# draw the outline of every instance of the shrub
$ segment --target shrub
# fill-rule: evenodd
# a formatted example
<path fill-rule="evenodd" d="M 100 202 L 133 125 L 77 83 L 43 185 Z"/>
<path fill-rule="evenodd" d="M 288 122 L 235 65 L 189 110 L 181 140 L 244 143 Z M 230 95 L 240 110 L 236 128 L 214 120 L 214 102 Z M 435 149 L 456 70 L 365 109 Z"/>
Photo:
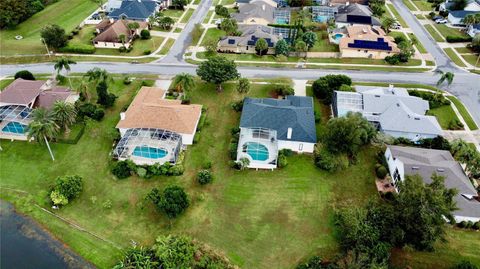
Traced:
<path fill-rule="evenodd" d="M 386 56 L 384 60 L 389 64 L 394 65 L 398 64 L 399 62 L 400 64 L 400 58 L 398 54 L 397 54 L 390 56 Z"/>
<path fill-rule="evenodd" d="M 236 162 L 235 161 L 235 165 L 234 168 L 240 170 L 242 170 L 247 169 L 250 163 L 250 160 L 247 158 L 240 158 L 240 160 Z"/>
<path fill-rule="evenodd" d="M 149 31 L 147 29 L 143 29 L 140 33 L 140 35 L 141 39 L 147 40 L 145 39 L 150 39 L 151 36 Z"/>
<path fill-rule="evenodd" d="M 55 205 L 66 205 L 71 200 L 79 196 L 83 188 L 82 178 L 79 176 L 73 175 L 75 176 L 69 176 L 57 177 L 54 185 L 51 192 L 50 197 L 52 201 Z"/>
<path fill-rule="evenodd" d="M 467 222 L 466 221 L 462 221 L 459 223 L 457 223 L 457 227 L 461 228 L 465 228 L 467 226 Z"/>
<path fill-rule="evenodd" d="M 204 160 L 203 165 L 202 163 L 202 168 L 205 169 L 210 169 L 212 166 L 212 162 L 209 160 Z"/>
<path fill-rule="evenodd" d="M 54 205 L 67 205 L 68 203 L 68 199 L 58 191 L 52 191 L 50 194 L 50 198 Z"/>
<path fill-rule="evenodd" d="M 128 49 L 124 46 L 120 46 L 122 47 L 119 47 L 119 52 L 122 53 L 126 52 L 127 50 Z"/>
<path fill-rule="evenodd" d="M 466 226 L 465 224 L 465 228 L 469 229 L 473 227 L 474 223 L 471 221 L 467 221 Z"/>
<path fill-rule="evenodd" d="M 322 260 L 319 256 L 314 256 L 304 263 L 297 265 L 295 269 L 318 269 L 325 268 L 323 265 Z"/>
<path fill-rule="evenodd" d="M 244 103 L 243 98 L 242 100 L 235 102 L 232 103 L 231 106 L 233 110 L 237 112 L 241 112 L 243 108 L 243 101 Z"/>
<path fill-rule="evenodd" d="M 123 179 L 129 177 L 131 174 L 131 170 L 129 165 L 127 161 L 119 161 L 115 163 L 114 164 L 111 170 L 112 174 L 113 174 L 119 179 Z"/>
<path fill-rule="evenodd" d="M 476 230 L 480 230 L 480 221 L 478 221 L 474 223 L 472 227 L 472 229 Z"/>
<path fill-rule="evenodd" d="M 95 53 L 96 48 L 92 45 L 78 44 L 68 44 L 68 45 L 59 49 L 60 52 L 67 53 L 72 53 L 87 54 L 91 54 Z"/>
<path fill-rule="evenodd" d="M 450 101 L 446 98 L 440 93 L 435 94 L 435 93 L 428 92 L 416 90 L 409 90 L 408 93 L 413 96 L 419 97 L 429 102 L 430 109 L 432 109 L 440 107 L 446 105 L 450 105 Z"/>
<path fill-rule="evenodd" d="M 99 121 L 103 119 L 104 115 L 105 114 L 104 109 L 96 107 L 95 111 L 91 117 L 93 119 L 97 121 Z"/>
<path fill-rule="evenodd" d="M 456 266 L 451 267 L 451 269 L 478 269 L 478 267 L 474 264 L 469 261 L 466 261 L 464 260 L 455 265 Z"/>
<path fill-rule="evenodd" d="M 123 80 L 123 84 L 126 85 L 132 84 L 130 83 L 132 82 L 131 79 L 129 77 L 125 77 Z"/>
<path fill-rule="evenodd" d="M 145 55 L 147 55 L 151 54 L 151 50 L 146 50 L 142 53 Z"/>
<path fill-rule="evenodd" d="M 347 156 L 343 154 L 333 154 L 331 153 L 327 150 L 320 146 L 315 149 L 314 157 L 315 163 L 315 165 L 318 167 L 329 172 L 335 172 L 340 170 L 345 169 L 348 167 L 349 163 Z"/>
<path fill-rule="evenodd" d="M 294 89 L 288 85 L 282 84 L 277 84 L 279 85 L 275 85 L 274 88 L 275 93 L 282 96 L 293 95 L 294 95 Z"/>
<path fill-rule="evenodd" d="M 203 185 L 210 183 L 213 179 L 213 177 L 210 171 L 208 170 L 202 170 L 198 172 L 197 177 L 197 181 L 202 185 Z"/>
<path fill-rule="evenodd" d="M 321 115 L 318 111 L 314 111 L 314 115 L 315 123 L 319 123 L 321 120 Z"/>
<path fill-rule="evenodd" d="M 288 164 L 288 162 L 286 156 L 282 154 L 281 156 L 279 153 L 278 158 L 277 164 L 278 168 L 282 168 L 287 166 Z"/>
<path fill-rule="evenodd" d="M 35 78 L 32 73 L 27 70 L 22 70 L 15 73 L 14 78 L 15 79 L 22 78 L 20 79 L 29 80 L 35 80 Z"/>
<path fill-rule="evenodd" d="M 156 205 L 158 209 L 165 213 L 169 218 L 174 218 L 185 211 L 189 205 L 189 200 L 187 195 L 183 188 L 173 185 L 175 186 L 170 186 L 164 189 L 162 193 L 157 189 L 155 188 L 149 193 L 148 198 Z"/>
<path fill-rule="evenodd" d="M 147 171 L 146 169 L 142 167 L 138 167 L 136 171 L 137 175 L 142 178 L 145 178 L 147 175 Z"/>
<path fill-rule="evenodd" d="M 388 172 L 386 168 L 383 165 L 379 167 L 376 170 L 376 174 L 378 178 L 383 179 L 386 177 Z"/>
<path fill-rule="evenodd" d="M 283 149 L 279 151 L 279 155 L 283 155 L 287 157 L 289 157 L 293 156 L 294 152 L 290 149 Z"/>
<path fill-rule="evenodd" d="M 468 36 L 450 36 L 450 35 L 446 37 L 446 41 L 450 43 L 465 42 L 470 42 L 472 41 L 472 37 Z"/>

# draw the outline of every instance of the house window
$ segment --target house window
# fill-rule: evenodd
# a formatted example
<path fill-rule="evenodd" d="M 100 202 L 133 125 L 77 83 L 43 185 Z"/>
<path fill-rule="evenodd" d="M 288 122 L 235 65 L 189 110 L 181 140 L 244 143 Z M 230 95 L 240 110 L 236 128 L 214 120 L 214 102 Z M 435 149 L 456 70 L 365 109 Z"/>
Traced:
<path fill-rule="evenodd" d="M 299 151 L 303 151 L 303 143 L 300 143 L 299 146 Z"/>

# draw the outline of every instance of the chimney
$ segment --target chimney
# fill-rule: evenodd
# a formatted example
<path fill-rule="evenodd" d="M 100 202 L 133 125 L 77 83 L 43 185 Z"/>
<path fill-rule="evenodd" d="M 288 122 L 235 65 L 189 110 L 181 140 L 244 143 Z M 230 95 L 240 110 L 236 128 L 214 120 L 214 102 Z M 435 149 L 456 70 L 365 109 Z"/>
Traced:
<path fill-rule="evenodd" d="M 121 120 L 125 120 L 126 115 L 125 112 L 121 112 L 120 115 Z"/>
<path fill-rule="evenodd" d="M 288 128 L 287 131 L 287 139 L 291 139 L 292 137 L 292 128 Z"/>

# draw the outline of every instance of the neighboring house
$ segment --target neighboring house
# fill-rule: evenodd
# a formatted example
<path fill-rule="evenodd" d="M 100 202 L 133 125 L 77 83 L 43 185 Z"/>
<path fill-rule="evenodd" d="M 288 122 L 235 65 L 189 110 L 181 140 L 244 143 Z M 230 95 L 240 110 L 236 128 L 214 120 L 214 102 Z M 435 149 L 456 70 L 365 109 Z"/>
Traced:
<path fill-rule="evenodd" d="M 130 29 L 128 26 L 129 23 L 133 23 L 136 21 L 124 20 L 120 20 L 106 19 L 96 25 L 97 36 L 93 39 L 93 43 L 95 47 L 100 48 L 119 48 L 123 46 L 127 48 L 130 47 L 135 35 L 139 35 L 142 30 L 148 28 L 148 23 L 140 21 L 141 22 L 136 22 L 140 27 L 135 30 Z M 124 36 L 125 40 L 122 42 L 121 38 L 122 34 Z"/>
<path fill-rule="evenodd" d="M 380 131 L 396 138 L 403 137 L 415 142 L 421 139 L 430 138 L 434 138 L 443 134 L 442 130 L 438 122 L 434 116 L 426 116 L 425 114 L 429 107 L 429 103 L 421 98 L 409 95 L 407 90 L 403 88 L 394 88 L 393 85 L 388 88 L 375 88 L 356 86 L 357 92 L 349 92 L 335 91 L 332 104 L 334 116 L 337 117 L 344 116 L 349 112 L 359 112 L 369 121 L 378 127 Z"/>
<path fill-rule="evenodd" d="M 274 169 L 277 165 L 278 151 L 282 149 L 289 149 L 296 152 L 305 152 L 312 153 L 316 142 L 317 142 L 313 105 L 313 101 L 312 97 L 291 96 L 287 96 L 286 99 L 258 98 L 245 98 L 240 123 L 240 134 L 237 155 L 237 160 L 245 158 L 250 160 L 249 168 Z"/>
<path fill-rule="evenodd" d="M 240 36 L 228 36 L 224 37 L 219 41 L 218 46 L 218 52 L 239 53 L 256 53 L 255 46 L 257 40 L 262 38 L 265 39 L 268 45 L 268 50 L 267 54 L 275 54 L 275 46 L 280 37 L 274 34 L 274 29 L 271 27 L 260 25 L 248 25 L 246 26 L 241 26 L 240 30 L 243 34 Z"/>
<path fill-rule="evenodd" d="M 73 104 L 77 100 L 79 96 L 68 88 L 51 86 L 51 81 L 43 81 L 39 80 L 35 81 L 25 80 L 19 78 L 14 81 L 2 91 L 0 93 L 0 138 L 8 139 L 23 140 L 27 140 L 27 126 L 32 121 L 31 112 L 36 108 L 43 108 L 50 109 L 56 101 L 65 101 Z"/>
<path fill-rule="evenodd" d="M 458 11 L 449 11 L 448 17 L 447 18 L 451 25 L 456 26 L 465 26 L 465 25 L 463 21 L 464 17 L 470 14 L 476 14 L 480 12 L 472 11 L 460 10 Z"/>
<path fill-rule="evenodd" d="M 480 12 L 480 0 L 470 0 L 466 1 L 468 2 L 467 6 L 463 9 L 466 11 L 473 11 Z M 445 11 L 450 10 L 454 3 L 454 0 L 448 0 L 441 4 L 440 3 L 439 10 L 441 11 Z"/>
<path fill-rule="evenodd" d="M 331 0 L 329 1 L 331 5 L 342 5 L 355 4 L 368 5 L 369 1 L 370 0 Z"/>
<path fill-rule="evenodd" d="M 156 1 L 144 0 L 125 0 L 121 2 L 120 7 L 112 10 L 108 15 L 108 17 L 117 20 L 123 19 L 127 20 L 142 21 L 148 22 L 149 17 L 155 14 L 159 10 L 159 6 Z"/>
<path fill-rule="evenodd" d="M 121 160 L 129 159 L 138 164 L 151 164 L 158 163 L 162 164 L 166 162 L 175 163 L 182 148 L 186 145 L 193 145 L 193 140 L 202 111 L 202 106 L 194 104 L 188 105 L 182 104 L 180 100 L 171 100 L 165 99 L 166 91 L 155 87 L 142 87 L 126 111 L 120 114 L 120 120 L 116 127 L 120 130 L 121 138 L 114 151 L 114 156 Z"/>
<path fill-rule="evenodd" d="M 476 36 L 474 35 L 480 34 L 480 24 L 472 24 L 474 25 L 469 25 L 467 29 L 467 34 L 473 38 L 474 37 Z"/>
<path fill-rule="evenodd" d="M 108 13 L 109 13 L 115 10 L 120 8 L 122 3 L 125 0 L 108 0 L 106 4 L 103 7 L 104 11 Z"/>
<path fill-rule="evenodd" d="M 368 6 L 359 4 L 350 4 L 346 4 L 338 7 L 338 12 L 335 16 L 335 22 L 338 28 L 354 25 L 370 25 L 381 26 L 381 22 L 377 18 L 373 17 L 373 14 L 371 10 Z"/>
<path fill-rule="evenodd" d="M 270 24 L 275 23 L 274 17 L 274 13 L 276 9 L 276 3 L 269 1 L 265 1 L 259 0 L 261 1 L 253 1 L 250 3 L 242 4 L 239 6 L 238 13 L 231 14 L 232 18 L 233 18 L 240 24 L 245 24 L 266 25 Z"/>
<path fill-rule="evenodd" d="M 383 59 L 387 56 L 390 56 L 397 53 L 401 53 L 395 42 L 393 37 L 387 35 L 380 26 L 372 26 L 364 25 L 362 26 L 358 25 L 356 26 L 346 26 L 346 36 L 340 39 L 339 46 L 341 57 L 348 58 L 360 58 Z"/>
<path fill-rule="evenodd" d="M 473 222 L 480 221 L 480 197 L 459 163 L 455 161 L 449 151 L 418 148 L 410 147 L 388 146 L 385 155 L 392 180 L 396 191 L 399 191 L 398 186 L 399 182 L 405 180 L 406 176 L 420 175 L 426 184 L 432 183 L 431 177 L 434 173 L 445 178 L 445 187 L 457 189 L 458 193 L 454 198 L 458 210 L 453 211 L 453 215 L 457 223 L 463 221 L 471 221 Z"/>
<path fill-rule="evenodd" d="M 311 8 L 312 16 L 312 20 L 316 22 L 327 23 L 330 19 L 334 19 L 336 14 L 338 13 L 338 6 L 320 5 L 318 6 L 312 6 Z"/>

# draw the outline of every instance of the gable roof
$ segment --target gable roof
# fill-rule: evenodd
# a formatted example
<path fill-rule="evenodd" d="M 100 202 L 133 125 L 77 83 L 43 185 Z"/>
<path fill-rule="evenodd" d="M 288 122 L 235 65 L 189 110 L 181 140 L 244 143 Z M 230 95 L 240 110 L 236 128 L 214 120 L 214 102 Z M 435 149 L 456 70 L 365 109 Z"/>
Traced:
<path fill-rule="evenodd" d="M 31 103 L 35 101 L 35 100 L 42 90 L 42 86 L 47 82 L 38 80 L 38 81 L 25 80 L 20 78 L 18 78 L 9 85 L 2 91 L 0 93 L 0 103 L 23 105 L 27 106 Z"/>
<path fill-rule="evenodd" d="M 129 42 L 133 35 L 133 31 L 128 28 L 128 24 L 134 22 L 130 20 L 120 20 L 113 21 L 113 23 L 108 20 L 103 21 L 95 28 L 104 30 L 94 38 L 94 42 L 104 42 L 121 43 L 120 39 L 120 35 L 125 35 L 126 39 L 125 42 Z M 139 29 L 143 29 L 148 27 L 147 22 L 136 22 L 140 25 Z"/>
<path fill-rule="evenodd" d="M 397 45 L 394 41 L 394 38 L 386 35 L 382 28 L 378 26 L 362 25 L 357 25 L 355 26 L 350 26 L 346 27 L 347 35 L 349 36 L 340 39 L 339 46 L 340 49 L 350 49 L 348 48 L 373 50 L 390 51 L 396 53 L 400 52 Z"/>
<path fill-rule="evenodd" d="M 242 36 L 227 36 L 222 38 L 219 42 L 220 46 L 254 46 L 257 40 L 261 38 L 265 39 L 269 47 L 274 47 L 279 39 L 279 37 L 273 33 L 273 27 L 266 26 L 260 25 L 247 25 L 239 28 L 242 32 Z"/>
<path fill-rule="evenodd" d="M 191 134 L 195 132 L 201 114 L 202 106 L 194 104 L 188 105 L 183 105 L 180 100 L 168 100 L 164 99 L 165 91 L 159 88 L 153 87 L 147 87 L 143 86 L 139 91 L 125 113 L 125 119 L 119 121 L 116 128 L 154 128 L 167 130 L 185 134 Z"/>
<path fill-rule="evenodd" d="M 110 18 L 119 19 L 124 16 L 129 19 L 146 20 L 150 16 L 156 11 L 156 7 L 157 5 L 155 1 L 145 0 L 124 0 L 121 4 L 120 8 L 115 9 L 110 13 L 108 15 Z"/>
<path fill-rule="evenodd" d="M 247 20 L 256 18 L 260 18 L 264 19 L 270 23 L 274 23 L 274 12 L 276 8 L 269 3 L 265 1 L 256 1 L 254 2 L 240 5 L 237 13 L 232 14 L 232 17 L 236 20 L 240 22 Z"/>
<path fill-rule="evenodd" d="M 312 97 L 291 96 L 287 96 L 286 99 L 258 98 L 245 98 L 239 127 L 252 128 L 258 127 L 272 129 L 277 131 L 277 138 L 280 140 L 286 140 L 313 143 L 317 143 L 313 105 L 313 101 Z M 288 128 L 292 128 L 292 134 L 291 139 L 287 139 Z"/>
<path fill-rule="evenodd" d="M 35 106 L 47 108 L 51 108 L 55 102 L 60 101 L 67 101 L 68 98 L 75 94 L 70 91 L 70 89 L 63 87 L 54 87 L 54 88 L 43 91 L 40 93 L 37 99 Z"/>
<path fill-rule="evenodd" d="M 449 11 L 449 16 L 451 15 L 453 17 L 458 19 L 462 19 L 466 16 L 470 14 L 475 14 L 480 13 L 475 11 L 461 10 L 451 10 L 453 11 Z"/>
<path fill-rule="evenodd" d="M 343 23 L 364 24 L 377 25 L 377 26 L 381 25 L 380 21 L 375 17 L 374 18 L 371 10 L 368 6 L 355 3 L 353 4 L 343 5 L 338 7 L 338 12 L 335 16 L 335 21 Z"/>
<path fill-rule="evenodd" d="M 394 158 L 398 158 L 404 165 L 404 171 L 405 175 L 420 175 L 425 183 L 428 184 L 432 182 L 431 177 L 433 173 L 445 177 L 445 186 L 448 188 L 453 188 L 457 189 L 459 193 L 454 198 L 457 203 L 458 210 L 453 213 L 457 215 L 473 217 L 480 217 L 480 201 L 466 199 L 462 194 L 476 197 L 478 193 L 468 179 L 459 163 L 455 161 L 450 152 L 443 150 L 439 150 L 397 146 L 388 146 Z"/>

